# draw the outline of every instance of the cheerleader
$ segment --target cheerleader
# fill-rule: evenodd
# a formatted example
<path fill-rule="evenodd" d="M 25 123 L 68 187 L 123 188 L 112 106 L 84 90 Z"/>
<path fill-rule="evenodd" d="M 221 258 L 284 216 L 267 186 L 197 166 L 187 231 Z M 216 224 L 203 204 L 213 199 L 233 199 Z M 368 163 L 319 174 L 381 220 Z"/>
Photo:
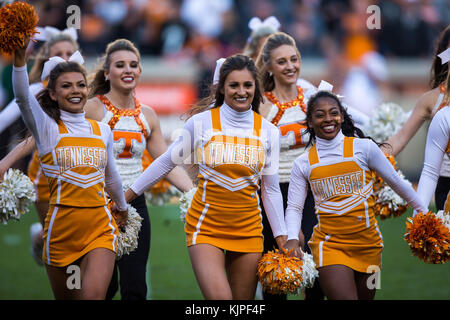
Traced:
<path fill-rule="evenodd" d="M 410 186 L 401 179 L 378 146 L 370 139 L 365 138 L 361 130 L 355 126 L 338 98 L 330 92 L 320 91 L 308 101 L 306 119 L 312 147 L 294 161 L 289 187 L 288 206 L 286 213 L 286 223 L 288 231 L 288 240 L 286 248 L 296 250 L 295 254 L 300 256 L 298 235 L 301 228 L 303 210 L 309 182 L 314 198 L 318 223 L 314 228 L 312 237 L 309 243 L 315 263 L 319 271 L 319 283 L 327 299 L 374 299 L 375 290 L 368 287 L 367 282 L 373 269 L 381 269 L 381 254 L 383 246 L 383 240 L 373 212 L 374 199 L 372 192 L 373 178 L 374 171 L 416 210 L 424 210 L 425 206 Z"/>
<path fill-rule="evenodd" d="M 400 130 L 386 142 L 392 147 L 383 149 L 394 156 L 399 154 L 420 128 L 426 120 L 432 119 L 438 110 L 449 104 L 450 100 L 447 89 L 448 61 L 450 58 L 450 26 L 447 26 L 441 33 L 438 39 L 434 59 L 432 66 L 431 89 L 422 95 L 416 104 L 411 114 Z M 450 188 L 450 160 L 448 155 L 444 155 L 443 164 L 440 170 L 439 176 L 435 190 L 435 201 L 437 210 L 442 210 Z"/>
<path fill-rule="evenodd" d="M 114 266 L 118 227 L 125 224 L 127 216 L 127 206 L 122 190 L 122 184 L 113 159 L 112 134 L 108 126 L 85 118 L 83 109 L 87 98 L 87 85 L 85 69 L 78 63 L 72 61 L 66 62 L 58 57 L 51 58 L 43 67 L 50 69 L 48 86 L 36 97 L 30 93 L 25 54 L 25 47 L 16 50 L 14 55 L 13 78 L 14 93 L 24 121 L 35 139 L 42 168 L 48 180 L 50 192 L 49 209 L 45 219 L 43 240 L 45 244 L 43 258 L 55 299 L 104 299 L 110 281 Z M 81 284 L 81 288 L 71 289 L 67 284 L 70 265 L 78 265 Z M 105 190 L 117 204 L 117 211 L 113 212 L 117 220 L 117 224 L 107 206 L 107 200 Z M 76 59 L 82 61 L 81 54 Z"/>
<path fill-rule="evenodd" d="M 0 162 L 0 177 L 15 163 L 34 151 L 30 162 L 28 166 L 28 175 L 35 186 L 36 196 L 35 206 L 40 222 L 32 224 L 30 228 L 31 244 L 31 252 L 33 257 L 37 264 L 42 265 L 42 248 L 43 244 L 42 240 L 44 220 L 49 208 L 49 190 L 47 180 L 44 175 L 40 166 L 38 155 L 33 137 L 31 136 L 20 143 L 4 158 Z M 43 73 L 44 63 L 51 57 L 58 56 L 67 61 L 78 48 L 76 29 L 70 28 L 60 31 L 52 27 L 47 27 L 43 28 L 38 28 L 40 33 L 35 36 L 35 40 L 45 41 L 39 50 L 34 60 L 34 64 L 30 71 L 30 93 L 35 96 L 46 87 L 48 72 Z M 0 113 L 0 134 L 20 117 L 20 110 L 15 100 L 12 100 Z"/>
<path fill-rule="evenodd" d="M 280 148 L 280 167 L 279 171 L 280 187 L 283 197 L 283 205 L 286 210 L 287 204 L 289 182 L 293 161 L 305 151 L 307 137 L 303 134 L 307 128 L 305 123 L 306 115 L 306 102 L 305 91 L 310 91 L 309 87 L 304 88 L 298 84 L 301 64 L 301 56 L 293 38 L 285 33 L 279 32 L 268 36 L 257 61 L 257 65 L 260 71 L 264 90 L 264 103 L 260 105 L 260 113 L 280 130 L 281 141 Z M 317 221 L 314 212 L 314 199 L 309 191 L 305 203 L 300 241 L 301 247 L 309 253 L 310 251 L 306 244 L 312 234 L 312 230 Z M 265 214 L 264 206 L 262 206 L 264 229 L 264 236 L 265 252 L 273 250 L 275 245 Z M 324 297 L 320 291 L 320 287 L 316 286 L 314 291 L 307 289 L 306 298 L 315 298 L 320 299 Z M 286 295 L 276 296 L 263 292 L 264 300 L 277 299 L 287 299 Z"/>
<path fill-rule="evenodd" d="M 278 144 L 279 134 L 276 128 L 256 112 L 262 99 L 259 89 L 259 81 L 256 67 L 251 59 L 243 55 L 235 55 L 226 59 L 220 67 L 216 89 L 211 96 L 199 103 L 194 110 L 194 115 L 186 121 L 183 132 L 177 140 L 171 144 L 168 150 L 150 165 L 126 193 L 127 200 L 141 194 L 163 177 L 173 168 L 193 154 L 199 167 L 198 188 L 186 216 L 185 232 L 188 251 L 197 281 L 205 299 L 254 299 L 257 282 L 257 264 L 263 251 L 262 221 L 260 210 L 258 191 L 261 181 L 262 198 L 278 247 L 284 246 L 286 232 L 283 214 L 282 200 L 278 180 Z"/>
<path fill-rule="evenodd" d="M 91 85 L 91 97 L 86 104 L 85 109 L 87 118 L 103 122 L 109 125 L 113 133 L 114 145 L 114 158 L 123 183 L 124 190 L 128 189 L 143 171 L 142 160 L 144 151 L 148 151 L 153 158 L 158 158 L 167 148 L 161 130 L 158 118 L 153 109 L 140 103 L 135 97 L 134 93 L 141 73 L 140 56 L 139 52 L 132 42 L 125 39 L 118 39 L 108 45 L 101 65 L 95 74 Z M 139 299 L 143 300 L 147 298 L 146 271 L 150 247 L 151 230 L 145 197 L 143 194 L 130 203 L 143 218 L 138 238 L 138 248 L 128 255 L 124 255 L 117 263 L 111 284 L 108 293 L 108 298 L 112 298 L 117 291 L 118 283 L 118 273 L 120 273 L 120 291 L 122 300 Z M 181 168 L 175 168 L 167 177 L 171 183 L 183 191 L 189 191 L 193 186 L 191 180 Z"/>

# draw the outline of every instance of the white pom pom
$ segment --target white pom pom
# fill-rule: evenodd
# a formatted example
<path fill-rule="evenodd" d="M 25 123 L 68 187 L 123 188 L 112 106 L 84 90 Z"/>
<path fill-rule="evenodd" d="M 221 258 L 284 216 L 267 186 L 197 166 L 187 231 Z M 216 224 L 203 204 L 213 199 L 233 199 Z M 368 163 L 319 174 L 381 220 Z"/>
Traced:
<path fill-rule="evenodd" d="M 30 179 L 18 169 L 9 169 L 5 174 L 3 180 L 0 184 L 0 221 L 5 225 L 10 219 L 19 220 L 21 215 L 29 211 L 29 207 L 36 199 L 36 193 L 33 185 Z"/>
<path fill-rule="evenodd" d="M 193 197 L 197 190 L 197 187 L 195 187 L 190 190 L 182 194 L 179 200 L 180 206 L 180 218 L 185 224 L 185 217 L 190 206 L 192 201 Z"/>
<path fill-rule="evenodd" d="M 380 104 L 376 110 L 374 114 L 367 123 L 364 129 L 365 134 L 371 137 L 378 142 L 383 142 L 387 140 L 392 136 L 400 129 L 407 118 L 407 115 L 402 108 L 398 105 L 391 102 Z"/>
<path fill-rule="evenodd" d="M 117 248 L 116 259 L 118 260 L 125 254 L 129 254 L 137 248 L 138 244 L 138 235 L 141 228 L 142 217 L 138 214 L 135 208 L 128 204 L 128 217 L 127 222 L 124 228 L 119 228 L 119 234 L 117 244 Z"/>
<path fill-rule="evenodd" d="M 444 225 L 450 230 L 450 214 L 447 214 L 443 211 L 445 210 L 441 210 L 436 213 L 436 216 L 442 220 Z"/>
<path fill-rule="evenodd" d="M 319 274 L 313 259 L 312 255 L 305 252 L 302 259 L 303 260 L 302 271 L 302 277 L 303 279 L 302 284 L 302 288 L 311 288 L 314 284 L 315 278 L 317 278 Z"/>

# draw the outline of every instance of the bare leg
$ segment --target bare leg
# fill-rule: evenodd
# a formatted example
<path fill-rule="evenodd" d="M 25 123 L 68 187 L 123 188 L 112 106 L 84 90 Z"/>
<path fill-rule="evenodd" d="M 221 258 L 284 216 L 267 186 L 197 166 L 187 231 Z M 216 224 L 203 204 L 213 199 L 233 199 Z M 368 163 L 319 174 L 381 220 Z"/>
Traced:
<path fill-rule="evenodd" d="M 369 279 L 369 277 L 373 277 L 376 275 L 369 273 L 367 273 L 355 272 L 355 280 L 357 289 L 358 297 L 359 300 L 373 300 L 375 296 L 376 290 L 375 286 L 374 285 Z M 369 284 L 371 284 L 374 286 L 369 286 Z"/>
<path fill-rule="evenodd" d="M 67 282 L 68 278 L 71 274 L 66 272 L 68 267 L 57 267 L 46 265 L 47 272 L 54 295 L 56 300 L 67 299 L 100 300 L 105 298 L 107 289 L 111 279 L 115 260 L 115 253 L 105 248 L 96 248 L 88 253 L 79 260 L 81 283 L 81 289 L 75 288 L 71 289 Z M 73 265 L 78 265 L 76 261 Z"/>
<path fill-rule="evenodd" d="M 356 285 L 355 280 L 354 270 L 346 266 L 342 265 L 332 265 L 328 266 L 319 268 L 319 282 L 322 289 L 324 293 L 328 300 L 358 300 L 358 294 Z"/>
<path fill-rule="evenodd" d="M 85 255 L 82 259 L 80 264 L 82 280 L 81 299 L 90 300 L 104 300 L 113 272 L 116 254 L 112 251 L 105 248 L 96 248 Z"/>
<path fill-rule="evenodd" d="M 234 301 L 235 300 L 254 300 L 257 284 L 257 264 L 261 257 L 261 253 L 249 253 L 227 252 L 226 257 L 226 267 Z"/>
<path fill-rule="evenodd" d="M 231 290 L 225 271 L 225 255 L 223 250 L 208 244 L 197 244 L 187 248 L 190 256 L 192 266 L 201 291 L 205 299 L 210 300 L 230 300 L 233 298 Z"/>

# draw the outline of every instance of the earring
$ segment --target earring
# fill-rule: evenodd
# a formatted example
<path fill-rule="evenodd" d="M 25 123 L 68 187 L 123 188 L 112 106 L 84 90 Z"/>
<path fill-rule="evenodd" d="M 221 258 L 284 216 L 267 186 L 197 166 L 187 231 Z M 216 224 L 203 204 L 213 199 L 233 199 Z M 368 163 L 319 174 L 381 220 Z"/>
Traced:
<path fill-rule="evenodd" d="M 269 76 L 273 76 L 273 73 L 269 71 Z"/>
<path fill-rule="evenodd" d="M 109 81 L 109 77 L 107 76 L 105 76 L 105 81 Z"/>

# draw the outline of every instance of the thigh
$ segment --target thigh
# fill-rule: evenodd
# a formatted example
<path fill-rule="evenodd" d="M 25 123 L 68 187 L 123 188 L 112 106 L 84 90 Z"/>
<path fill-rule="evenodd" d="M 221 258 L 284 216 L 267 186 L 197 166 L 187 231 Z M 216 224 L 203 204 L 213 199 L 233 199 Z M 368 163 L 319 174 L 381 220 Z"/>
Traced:
<path fill-rule="evenodd" d="M 45 264 L 46 270 L 50 283 L 54 296 L 56 300 L 67 300 L 78 299 L 80 295 L 80 290 L 76 288 L 71 288 L 68 284 L 68 278 L 67 267 L 57 267 Z"/>
<path fill-rule="evenodd" d="M 105 248 L 96 248 L 84 255 L 81 259 L 80 265 L 82 281 L 81 286 L 81 299 L 92 300 L 101 300 L 105 299 L 107 290 L 113 273 L 115 262 L 115 258 L 116 256 L 114 252 Z"/>
<path fill-rule="evenodd" d="M 197 244 L 188 247 L 188 250 L 192 266 L 201 291 L 205 299 L 210 300 L 228 300 L 233 298 L 226 274 L 225 269 L 225 255 L 223 250 L 208 244 Z"/>
<path fill-rule="evenodd" d="M 230 251 L 226 253 L 226 268 L 233 297 L 234 300 L 249 300 L 254 299 L 257 285 L 257 264 L 261 257 L 261 253 L 248 253 L 230 252 Z"/>
<path fill-rule="evenodd" d="M 373 283 L 373 280 L 374 276 L 377 282 L 378 280 L 379 274 L 355 272 L 355 281 L 357 289 L 358 297 L 359 300 L 373 300 L 375 296 L 376 290 L 376 283 Z"/>
<path fill-rule="evenodd" d="M 355 281 L 355 272 L 350 268 L 346 266 L 342 265 L 329 265 L 331 266 L 319 267 L 319 281 L 321 288 L 328 300 L 357 300 L 358 296 L 357 289 Z"/>

